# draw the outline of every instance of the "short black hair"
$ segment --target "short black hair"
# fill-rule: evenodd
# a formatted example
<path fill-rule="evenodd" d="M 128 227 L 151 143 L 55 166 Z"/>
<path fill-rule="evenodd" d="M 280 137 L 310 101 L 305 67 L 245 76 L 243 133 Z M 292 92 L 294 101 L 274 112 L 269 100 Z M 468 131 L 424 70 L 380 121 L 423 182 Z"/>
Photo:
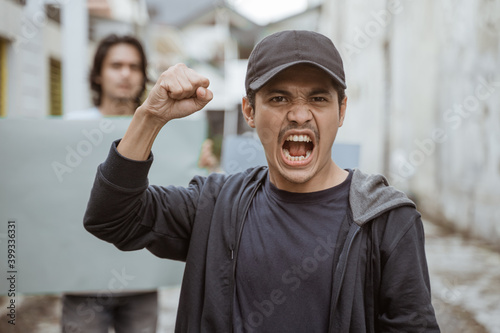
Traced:
<path fill-rule="evenodd" d="M 137 38 L 129 35 L 119 36 L 115 34 L 112 34 L 102 39 L 98 46 L 94 56 L 93 63 L 89 78 L 91 90 L 93 91 L 93 101 L 95 106 L 99 106 L 102 101 L 102 85 L 96 81 L 101 74 L 103 62 L 111 47 L 120 44 L 127 44 L 136 48 L 140 55 L 141 59 L 141 71 L 143 75 L 143 80 L 141 90 L 135 98 L 137 106 L 139 106 L 141 98 L 145 90 L 148 79 L 146 70 L 147 68 L 147 59 L 141 43 Z"/>

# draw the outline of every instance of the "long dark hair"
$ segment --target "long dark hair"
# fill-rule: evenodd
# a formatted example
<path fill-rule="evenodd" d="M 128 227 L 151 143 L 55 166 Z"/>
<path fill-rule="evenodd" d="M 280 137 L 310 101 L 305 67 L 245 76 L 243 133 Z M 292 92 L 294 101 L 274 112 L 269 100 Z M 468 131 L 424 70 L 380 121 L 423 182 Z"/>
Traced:
<path fill-rule="evenodd" d="M 138 107 L 140 100 L 145 90 L 148 80 L 146 71 L 147 67 L 147 61 L 146 56 L 140 41 L 131 35 L 119 36 L 115 34 L 111 34 L 102 40 L 99 44 L 95 53 L 92 67 L 89 78 L 91 90 L 93 91 L 93 101 L 95 106 L 100 106 L 102 99 L 102 89 L 101 84 L 97 82 L 97 78 L 101 75 L 103 61 L 111 47 L 118 44 L 128 44 L 136 48 L 140 55 L 141 59 L 141 69 L 143 76 L 143 80 L 140 92 L 138 94 L 135 98 Z"/>

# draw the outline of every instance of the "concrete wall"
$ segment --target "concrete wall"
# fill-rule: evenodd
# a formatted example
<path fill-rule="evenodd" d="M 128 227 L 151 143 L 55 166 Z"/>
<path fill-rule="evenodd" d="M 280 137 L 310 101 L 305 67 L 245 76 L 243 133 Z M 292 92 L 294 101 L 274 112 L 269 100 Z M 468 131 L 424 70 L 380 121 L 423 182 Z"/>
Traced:
<path fill-rule="evenodd" d="M 500 37 L 500 1 L 476 1 L 457 1 L 457 5 L 453 6 L 442 0 L 438 9 L 441 14 L 437 26 L 442 33 L 439 53 L 436 62 L 438 66 L 438 82 L 434 123 L 428 124 L 443 130 L 444 135 L 441 142 L 435 142 L 436 150 L 429 153 L 434 156 L 434 169 L 433 173 L 418 170 L 411 181 L 411 187 L 424 198 L 425 189 L 419 184 L 420 179 L 433 177 L 434 189 L 427 198 L 426 204 L 435 215 L 441 213 L 445 222 L 471 235 L 483 238 L 498 246 L 500 239 Z M 428 146 L 432 146 L 430 140 Z"/>
<path fill-rule="evenodd" d="M 7 54 L 8 60 L 8 84 L 7 117 L 18 116 L 36 117 L 47 113 L 47 77 L 46 64 L 48 60 L 44 58 L 43 36 L 46 24 L 45 16 L 38 3 L 30 2 L 23 6 L 4 0 L 0 2 L 1 14 L 0 35 L 10 41 Z"/>
<path fill-rule="evenodd" d="M 8 61 L 7 100 L 7 117 L 24 117 L 37 118 L 46 116 L 49 112 L 49 64 L 50 58 L 61 60 L 61 34 L 59 26 L 48 18 L 42 2 L 37 0 L 28 1 L 26 5 L 22 6 L 11 1 L 0 0 L 0 37 L 7 39 L 9 43 L 7 54 Z"/>
<path fill-rule="evenodd" d="M 322 32 L 332 37 L 340 49 L 345 61 L 348 89 L 349 103 L 346 123 L 340 134 L 341 139 L 362 143 L 361 167 L 370 172 L 383 172 L 395 186 L 413 194 L 418 200 L 419 208 L 437 221 L 496 245 L 500 242 L 500 0 L 371 0 L 326 0 L 321 25 Z"/>

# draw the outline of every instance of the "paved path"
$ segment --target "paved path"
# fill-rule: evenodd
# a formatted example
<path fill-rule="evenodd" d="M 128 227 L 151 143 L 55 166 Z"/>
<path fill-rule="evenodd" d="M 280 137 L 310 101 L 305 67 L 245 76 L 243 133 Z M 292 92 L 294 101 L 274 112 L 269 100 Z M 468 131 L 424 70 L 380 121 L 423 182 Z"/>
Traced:
<path fill-rule="evenodd" d="M 466 240 L 457 235 L 449 233 L 437 226 L 425 222 L 427 256 L 431 278 L 431 283 L 433 291 L 433 301 L 438 319 L 443 333 L 500 333 L 500 253 L 491 250 L 476 241 Z M 60 297 L 55 295 L 47 296 L 38 295 L 18 298 L 18 318 L 15 329 L 6 323 L 5 307 L 6 297 L 0 297 L 0 332 L 39 333 L 60 333 L 59 321 L 61 310 Z M 158 326 L 158 332 L 165 333 L 173 332 L 179 291 L 178 287 L 160 289 L 160 314 Z"/>
<path fill-rule="evenodd" d="M 427 257 L 429 266 L 435 309 L 443 333 L 471 332 L 478 333 L 487 332 L 500 333 L 500 254 L 488 248 L 483 244 L 476 241 L 466 240 L 459 235 L 447 233 L 444 229 L 429 223 L 425 223 Z"/>

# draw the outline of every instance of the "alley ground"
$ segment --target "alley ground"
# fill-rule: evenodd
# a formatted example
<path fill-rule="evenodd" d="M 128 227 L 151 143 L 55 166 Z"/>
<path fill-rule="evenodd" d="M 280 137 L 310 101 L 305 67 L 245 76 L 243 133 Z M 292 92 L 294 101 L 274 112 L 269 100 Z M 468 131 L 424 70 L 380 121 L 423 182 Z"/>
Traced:
<path fill-rule="evenodd" d="M 427 257 L 429 266 L 433 296 L 433 302 L 442 331 L 446 333 L 469 332 L 479 333 L 488 332 L 500 333 L 500 253 L 494 251 L 478 241 L 467 240 L 457 235 L 451 234 L 446 230 L 429 223 L 425 224 Z"/>
<path fill-rule="evenodd" d="M 477 241 L 467 240 L 460 236 L 449 232 L 433 224 L 425 222 L 427 254 L 433 292 L 433 302 L 441 329 L 443 333 L 457 333 L 461 332 L 472 333 L 500 333 L 500 253 L 496 252 Z M 18 298 L 19 305 L 15 327 L 7 323 L 7 317 L 5 313 L 6 297 L 0 298 L 1 311 L 0 332 L 60 333 L 59 323 L 61 308 L 60 298 L 56 296 L 26 296 Z M 161 312 L 158 332 L 173 332 L 179 287 L 160 289 L 160 302 Z"/>

